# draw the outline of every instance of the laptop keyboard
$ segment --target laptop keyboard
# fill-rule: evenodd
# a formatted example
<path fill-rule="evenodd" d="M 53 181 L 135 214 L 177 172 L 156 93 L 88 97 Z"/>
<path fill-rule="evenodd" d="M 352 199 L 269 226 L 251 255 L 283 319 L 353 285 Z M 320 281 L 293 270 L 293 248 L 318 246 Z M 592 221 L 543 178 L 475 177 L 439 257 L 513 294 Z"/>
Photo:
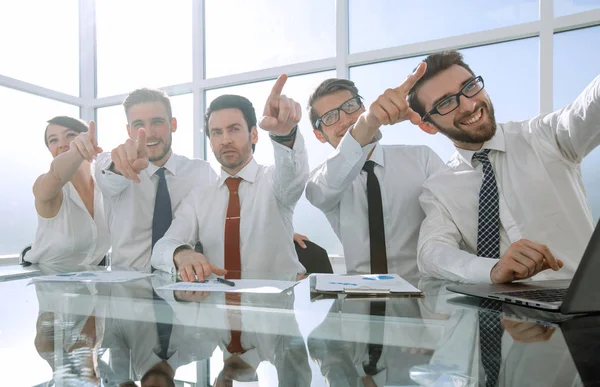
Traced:
<path fill-rule="evenodd" d="M 562 301 L 567 291 L 567 288 L 560 289 L 543 289 L 520 291 L 501 292 L 497 293 L 499 294 L 507 296 L 519 297 L 528 299 L 532 300 L 548 302 L 557 302 Z"/>

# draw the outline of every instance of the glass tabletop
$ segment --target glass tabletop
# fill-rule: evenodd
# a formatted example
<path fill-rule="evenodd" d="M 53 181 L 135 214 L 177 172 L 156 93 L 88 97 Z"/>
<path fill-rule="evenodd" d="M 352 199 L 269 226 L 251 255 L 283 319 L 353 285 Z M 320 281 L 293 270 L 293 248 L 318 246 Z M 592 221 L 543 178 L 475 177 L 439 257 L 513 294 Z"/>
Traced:
<path fill-rule="evenodd" d="M 164 290 L 160 288 L 178 281 L 172 275 L 157 272 L 148 277 L 121 283 L 31 282 L 35 276 L 55 274 L 57 270 L 39 266 L 22 275 L 3 278 L 0 283 L 0 342 L 1 386 L 301 386 L 593 386 L 599 379 L 597 354 L 600 347 L 600 316 L 584 316 L 570 318 L 535 310 L 498 304 L 483 305 L 476 299 L 460 296 L 445 290 L 449 282 L 425 278 L 407 279 L 425 293 L 423 297 L 398 297 L 378 298 L 320 295 L 311 290 L 311 277 L 295 282 L 295 275 L 279 276 L 244 273 L 243 278 L 294 281 L 280 293 L 236 293 Z M 68 268 L 60 272 L 91 270 L 87 268 Z"/>

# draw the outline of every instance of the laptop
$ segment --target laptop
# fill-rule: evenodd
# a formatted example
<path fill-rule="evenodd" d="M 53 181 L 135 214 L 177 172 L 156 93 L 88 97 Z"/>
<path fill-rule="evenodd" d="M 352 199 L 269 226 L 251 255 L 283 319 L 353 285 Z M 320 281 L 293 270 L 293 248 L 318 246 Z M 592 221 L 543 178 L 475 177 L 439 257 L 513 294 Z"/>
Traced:
<path fill-rule="evenodd" d="M 572 280 L 531 281 L 531 282 L 499 284 L 459 285 L 450 285 L 446 287 L 450 291 L 471 296 L 491 299 L 539 309 L 557 311 L 563 314 L 574 314 L 600 312 L 600 282 L 597 277 L 600 272 L 600 221 L 596 227 L 589 242 L 579 265 Z"/>
<path fill-rule="evenodd" d="M 574 362 L 583 385 L 587 387 L 590 386 L 600 386 L 600 360 L 598 356 L 600 349 L 600 316 L 596 315 L 589 315 L 587 316 L 574 318 L 562 324 L 561 328 L 564 338 Z"/>

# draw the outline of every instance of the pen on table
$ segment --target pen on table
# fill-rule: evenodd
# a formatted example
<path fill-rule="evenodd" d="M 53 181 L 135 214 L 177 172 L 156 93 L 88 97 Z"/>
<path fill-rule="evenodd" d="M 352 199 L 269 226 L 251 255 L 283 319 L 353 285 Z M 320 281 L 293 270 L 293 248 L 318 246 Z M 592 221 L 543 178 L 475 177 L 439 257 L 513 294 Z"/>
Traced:
<path fill-rule="evenodd" d="M 217 277 L 217 281 L 226 285 L 233 287 L 235 286 L 235 283 L 232 281 L 227 280 L 223 278 Z"/>

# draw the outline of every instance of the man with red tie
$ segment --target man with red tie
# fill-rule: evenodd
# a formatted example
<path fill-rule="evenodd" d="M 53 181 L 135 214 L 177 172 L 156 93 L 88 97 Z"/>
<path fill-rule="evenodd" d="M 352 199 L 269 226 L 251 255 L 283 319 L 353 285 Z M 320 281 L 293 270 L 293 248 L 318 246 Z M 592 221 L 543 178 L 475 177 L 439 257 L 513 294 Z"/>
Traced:
<path fill-rule="evenodd" d="M 299 262 L 294 248 L 292 219 L 295 206 L 302 194 L 308 177 L 308 163 L 305 145 L 297 126 L 302 114 L 300 104 L 281 94 L 287 75 L 282 75 L 277 80 L 266 103 L 263 115 L 259 124 L 262 129 L 268 131 L 274 147 L 275 166 L 261 166 L 253 159 L 253 150 L 258 139 L 257 122 L 254 109 L 250 101 L 243 97 L 235 95 L 224 95 L 211 102 L 205 117 L 205 129 L 215 156 L 221 165 L 220 175 L 217 183 L 191 191 L 190 195 L 179 206 L 171 226 L 163 238 L 155 245 L 152 257 L 152 264 L 155 268 L 174 274 L 178 272 L 184 281 L 201 281 L 212 273 L 230 278 L 241 278 L 241 272 L 252 272 L 264 275 L 304 273 L 305 269 Z M 197 241 L 203 244 L 203 253 L 196 252 L 193 248 Z"/>

